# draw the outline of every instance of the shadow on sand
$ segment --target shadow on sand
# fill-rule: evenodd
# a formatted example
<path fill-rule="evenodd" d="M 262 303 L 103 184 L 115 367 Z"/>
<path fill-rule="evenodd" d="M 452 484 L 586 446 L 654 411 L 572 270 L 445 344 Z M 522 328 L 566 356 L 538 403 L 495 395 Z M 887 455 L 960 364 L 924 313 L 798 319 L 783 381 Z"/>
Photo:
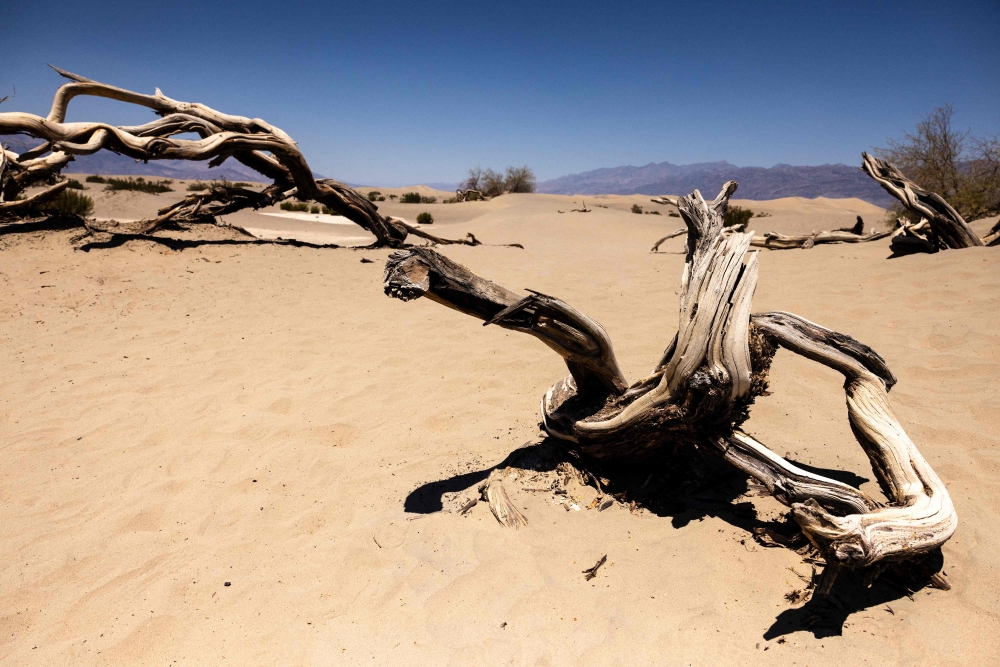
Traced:
<path fill-rule="evenodd" d="M 430 514 L 443 510 L 443 495 L 465 490 L 484 482 L 494 470 L 511 467 L 545 473 L 555 472 L 561 463 L 567 462 L 578 468 L 585 468 L 598 479 L 603 492 L 632 507 L 641 507 L 660 517 L 669 518 L 676 529 L 709 516 L 719 518 L 747 533 L 746 541 L 752 541 L 755 527 L 791 537 L 798 529 L 792 520 L 784 522 L 763 521 L 758 518 L 752 503 L 737 500 L 749 490 L 746 476 L 719 458 L 698 452 L 673 457 L 670 461 L 643 465 L 640 470 L 585 466 L 556 439 L 547 438 L 538 443 L 521 447 L 493 466 L 426 483 L 413 490 L 404 500 L 404 510 L 409 513 Z M 829 596 L 815 596 L 803 605 L 782 611 L 762 636 L 768 640 L 801 631 L 811 632 L 816 638 L 842 635 L 846 620 L 854 613 L 886 604 L 885 613 L 891 613 L 889 603 L 911 594 L 926 585 L 926 580 L 910 581 L 886 571 L 870 588 L 864 585 L 864 572 L 845 571 L 838 577 Z M 856 488 L 869 480 L 849 471 L 820 468 L 797 462 L 792 462 L 806 470 L 839 480 Z M 939 552 L 930 556 L 924 566 L 929 571 L 939 571 L 942 563 Z"/>

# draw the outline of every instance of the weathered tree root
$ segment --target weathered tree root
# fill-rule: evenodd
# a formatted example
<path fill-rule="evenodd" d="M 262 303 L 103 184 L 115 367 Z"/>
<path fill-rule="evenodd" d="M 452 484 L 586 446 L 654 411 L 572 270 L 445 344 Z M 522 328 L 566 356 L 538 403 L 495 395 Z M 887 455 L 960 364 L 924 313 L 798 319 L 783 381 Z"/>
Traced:
<path fill-rule="evenodd" d="M 394 251 L 385 265 L 385 294 L 406 301 L 423 296 L 490 323 L 536 336 L 565 359 L 570 375 L 552 386 L 542 399 L 542 427 L 582 458 L 599 466 L 643 466 L 655 461 L 668 465 L 680 446 L 714 452 L 764 486 L 778 500 L 791 508 L 791 515 L 828 564 L 820 590 L 828 590 L 840 568 L 869 568 L 896 561 L 923 561 L 925 555 L 936 552 L 957 528 L 957 517 L 946 488 L 920 454 L 891 412 L 886 394 L 896 381 L 881 357 L 865 344 L 785 312 L 749 314 L 757 277 L 757 252 L 748 252 L 753 234 L 724 228 L 722 217 L 737 183 L 729 181 L 714 202 L 705 202 L 698 191 L 676 202 L 687 226 L 687 260 L 682 278 L 678 332 L 649 377 L 630 385 L 616 362 L 610 339 L 602 326 L 558 299 L 535 292 L 523 297 L 489 281 L 427 248 Z M 792 465 L 740 429 L 755 398 L 765 393 L 770 362 L 778 346 L 807 357 L 845 374 L 849 421 L 891 503 L 885 507 L 857 489 Z"/>
<path fill-rule="evenodd" d="M 864 152 L 862 156 L 863 161 L 861 169 L 870 176 L 890 194 L 901 202 L 904 207 L 918 217 L 919 222 L 915 224 L 902 221 L 893 236 L 890 248 L 896 256 L 918 252 L 936 252 L 942 249 L 957 249 L 996 244 L 1000 239 L 1000 222 L 981 240 L 964 219 L 941 195 L 923 189 L 908 179 L 894 165 Z"/>
<path fill-rule="evenodd" d="M 165 96 L 157 89 L 154 95 L 145 95 L 101 83 L 58 69 L 52 68 L 72 82 L 59 87 L 47 118 L 20 112 L 0 113 L 0 134 L 23 134 L 43 140 L 43 144 L 20 155 L 4 149 L 0 155 L 0 213 L 29 215 L 39 201 L 58 193 L 51 189 L 22 202 L 13 201 L 26 187 L 54 177 L 73 157 L 108 150 L 144 161 L 162 159 L 209 160 L 209 166 L 217 166 L 231 157 L 274 181 L 261 192 L 226 186 L 215 187 L 209 192 L 191 195 L 160 212 L 156 218 L 141 223 L 135 233 L 148 236 L 168 225 L 214 223 L 218 216 L 249 208 L 256 209 L 293 197 L 303 201 L 316 201 L 375 235 L 375 247 L 401 248 L 413 228 L 378 213 L 377 206 L 348 186 L 332 179 L 317 179 L 296 144 L 284 131 L 261 120 L 225 114 L 198 103 L 180 102 Z M 78 95 L 102 97 L 149 108 L 162 118 L 140 126 L 118 127 L 96 122 L 64 122 L 69 102 Z M 172 138 L 179 133 L 198 133 L 199 141 Z M 466 240 L 448 241 L 442 239 L 434 242 L 475 244 Z"/>

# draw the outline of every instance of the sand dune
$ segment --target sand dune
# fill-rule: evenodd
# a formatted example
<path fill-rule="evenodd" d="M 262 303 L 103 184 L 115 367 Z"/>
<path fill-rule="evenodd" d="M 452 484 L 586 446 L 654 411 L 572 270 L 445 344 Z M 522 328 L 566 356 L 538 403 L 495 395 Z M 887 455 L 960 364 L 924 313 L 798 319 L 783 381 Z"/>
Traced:
<path fill-rule="evenodd" d="M 795 552 L 755 544 L 742 517 L 724 506 L 694 503 L 674 517 L 624 509 L 567 511 L 543 494 L 511 490 L 530 522 L 524 531 L 502 529 L 482 504 L 464 517 L 455 512 L 489 470 L 516 448 L 539 442 L 537 402 L 547 387 L 566 372 L 561 360 L 533 339 L 489 326 L 425 300 L 404 304 L 382 295 L 381 272 L 388 252 L 210 244 L 179 252 L 143 243 L 87 253 L 71 249 L 69 232 L 0 237 L 0 420 L 0 664 L 7 665 L 653 665 L 987 665 L 1000 653 L 1000 416 L 1000 250 L 980 248 L 888 260 L 888 241 L 763 253 L 754 310 L 784 309 L 856 337 L 880 351 L 900 380 L 891 394 L 893 410 L 951 491 L 962 524 L 944 550 L 951 591 L 921 591 L 911 598 L 882 584 L 842 599 L 840 613 L 814 619 L 812 609 L 785 599 L 810 569 Z M 581 198 L 514 194 L 487 202 L 421 205 L 379 203 L 382 211 L 406 217 L 430 210 L 436 233 L 458 236 L 470 231 L 487 243 L 523 242 L 525 249 L 448 247 L 441 252 L 501 284 L 558 295 L 607 327 L 630 380 L 648 372 L 675 331 L 682 239 L 671 240 L 654 256 L 647 248 L 678 219 L 628 213 L 632 202 L 660 210 L 645 197 L 586 197 L 591 214 L 557 213 Z M 771 374 L 773 395 L 755 404 L 747 429 L 777 450 L 809 465 L 853 471 L 877 495 L 868 462 L 849 431 L 839 374 L 780 351 Z M 882 211 L 859 200 L 787 200 L 736 203 L 773 214 L 753 221 L 755 230 L 792 233 L 852 224 L 858 213 L 874 223 Z M 243 212 L 231 222 L 280 233 L 357 238 L 358 229 Z M 105 194 L 94 189 L 98 216 L 143 218 L 176 195 Z M 609 560 L 592 582 L 580 574 L 605 553 Z M 753 498 L 762 516 L 777 509 L 772 500 Z"/>

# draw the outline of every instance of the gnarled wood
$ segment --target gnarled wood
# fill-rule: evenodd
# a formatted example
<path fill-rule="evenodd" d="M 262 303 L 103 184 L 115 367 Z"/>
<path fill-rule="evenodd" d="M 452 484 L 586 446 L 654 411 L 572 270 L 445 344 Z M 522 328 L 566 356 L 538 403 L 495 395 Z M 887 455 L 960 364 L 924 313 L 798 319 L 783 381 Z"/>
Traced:
<path fill-rule="evenodd" d="M 944 248 L 964 248 L 984 245 L 983 241 L 975 234 L 959 213 L 938 194 L 923 189 L 908 179 L 893 165 L 865 152 L 862 156 L 863 160 L 862 169 L 909 210 L 918 216 L 927 220 L 932 232 L 932 241 Z"/>
<path fill-rule="evenodd" d="M 23 134 L 43 140 L 41 145 L 19 156 L 7 150 L 4 154 L 8 174 L 3 183 L 4 200 L 12 201 L 26 186 L 57 173 L 74 156 L 109 150 L 143 161 L 163 159 L 206 160 L 215 167 L 230 156 L 274 181 L 261 193 L 229 188 L 186 199 L 145 224 L 143 233 L 152 233 L 166 224 L 203 221 L 238 210 L 270 205 L 293 195 L 301 201 L 317 201 L 374 234 L 378 246 L 402 247 L 409 231 L 406 226 L 381 215 L 374 204 L 346 185 L 332 179 L 316 179 L 297 145 L 284 131 L 260 119 L 225 114 L 198 103 L 181 102 L 168 97 L 159 91 L 146 95 L 101 83 L 55 68 L 58 73 L 71 81 L 58 89 L 47 118 L 20 112 L 0 112 L 0 134 Z M 70 100 L 81 95 L 101 97 L 150 108 L 162 117 L 144 125 L 121 127 L 92 122 L 64 122 Z M 201 139 L 191 140 L 174 138 L 181 133 L 196 133 Z M 458 242 L 473 245 L 472 239 Z"/>
<path fill-rule="evenodd" d="M 566 442 L 586 461 L 638 465 L 653 458 L 667 466 L 680 445 L 714 452 L 764 485 L 775 498 L 792 508 L 792 516 L 829 564 L 821 587 L 827 590 L 842 567 L 856 568 L 920 557 L 940 547 L 954 532 L 958 520 L 946 489 L 890 412 L 887 393 L 897 381 L 882 358 L 866 344 L 788 313 L 772 312 L 750 316 L 750 306 L 757 278 L 757 254 L 749 251 L 753 234 L 723 228 L 723 216 L 736 184 L 730 181 L 711 204 L 697 192 L 676 202 L 687 226 L 687 259 L 682 279 L 678 332 L 650 375 L 629 387 L 615 360 L 608 336 L 600 325 L 555 298 L 535 293 L 522 298 L 426 248 L 395 252 L 385 268 L 385 293 L 405 301 L 424 296 L 493 324 L 535 335 L 565 358 L 571 375 L 552 386 L 542 399 L 543 428 Z M 754 399 L 765 392 L 770 361 L 778 345 L 844 373 L 850 423 L 891 503 L 884 507 L 859 490 L 791 464 L 740 429 Z"/>

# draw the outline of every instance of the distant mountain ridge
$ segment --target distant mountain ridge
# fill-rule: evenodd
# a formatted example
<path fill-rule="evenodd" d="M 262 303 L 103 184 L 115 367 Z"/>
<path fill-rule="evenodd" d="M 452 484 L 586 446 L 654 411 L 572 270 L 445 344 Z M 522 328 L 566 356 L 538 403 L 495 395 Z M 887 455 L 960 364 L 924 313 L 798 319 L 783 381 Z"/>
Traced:
<path fill-rule="evenodd" d="M 858 198 L 878 206 L 889 206 L 894 200 L 880 186 L 858 168 L 842 164 L 814 166 L 796 166 L 780 164 L 770 168 L 754 167 L 739 167 L 723 161 L 686 165 L 676 165 L 668 162 L 654 163 L 639 167 L 631 166 L 598 169 L 539 182 L 537 192 L 557 194 L 687 194 L 698 188 L 706 198 L 714 197 L 725 181 L 732 179 L 739 183 L 738 198 L 762 200 L 790 197 Z"/>

